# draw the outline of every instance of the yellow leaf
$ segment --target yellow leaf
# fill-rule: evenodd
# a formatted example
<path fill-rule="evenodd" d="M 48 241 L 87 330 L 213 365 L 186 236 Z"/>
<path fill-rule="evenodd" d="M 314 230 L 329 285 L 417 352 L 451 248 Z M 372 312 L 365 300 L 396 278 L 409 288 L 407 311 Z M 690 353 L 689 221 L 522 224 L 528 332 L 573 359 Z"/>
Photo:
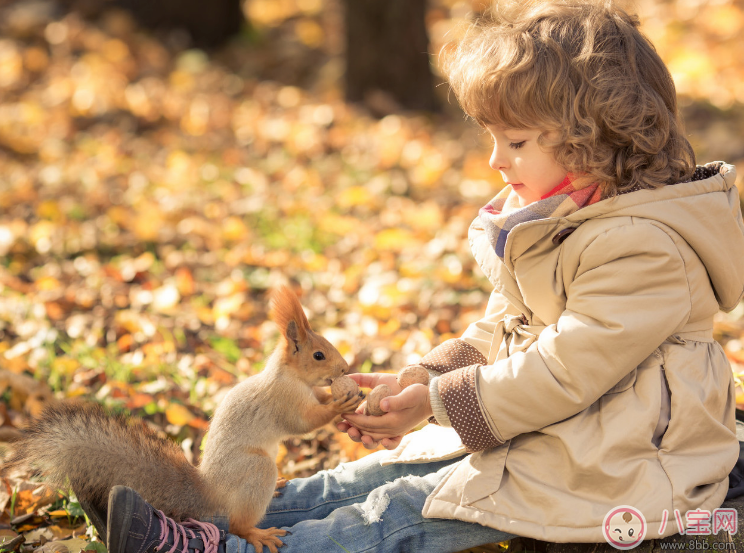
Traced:
<path fill-rule="evenodd" d="M 399 329 L 401 325 L 399 320 L 396 318 L 391 318 L 380 327 L 379 332 L 381 336 L 390 336 Z"/>
<path fill-rule="evenodd" d="M 427 201 L 415 206 L 415 209 L 408 210 L 404 210 L 403 215 L 404 221 L 414 229 L 422 231 L 434 232 L 442 228 L 443 222 L 443 216 L 442 211 L 439 205 L 432 201 Z"/>
<path fill-rule="evenodd" d="M 145 241 L 155 241 L 159 235 L 161 229 L 164 225 L 165 221 L 162 212 L 154 205 L 143 204 L 139 207 L 137 213 L 134 218 L 134 222 L 133 231 L 138 238 Z"/>
<path fill-rule="evenodd" d="M 51 364 L 52 371 L 66 375 L 71 375 L 80 367 L 80 363 L 76 359 L 64 357 L 58 357 L 53 360 Z"/>
<path fill-rule="evenodd" d="M 341 236 L 354 232 L 359 232 L 361 229 L 361 222 L 353 217 L 345 216 L 340 216 L 332 213 L 328 213 L 318 220 L 318 225 L 320 230 L 326 232 L 330 232 L 335 234 Z"/>
<path fill-rule="evenodd" d="M 37 289 L 41 291 L 52 291 L 58 289 L 61 285 L 59 281 L 55 278 L 51 276 L 47 276 L 39 279 L 35 282 Z"/>
<path fill-rule="evenodd" d="M 124 207 L 120 206 L 114 206 L 109 208 L 107 212 L 108 217 L 117 225 L 123 228 L 128 228 L 131 218 L 131 214 L 129 210 Z"/>
<path fill-rule="evenodd" d="M 52 534 L 56 540 L 64 540 L 71 537 L 73 535 L 74 529 L 72 528 L 64 528 L 57 525 L 52 525 L 47 527 Z"/>
<path fill-rule="evenodd" d="M 195 416 L 183 405 L 175 403 L 171 403 L 166 409 L 165 414 L 169 423 L 174 425 L 181 426 L 189 423 Z"/>
<path fill-rule="evenodd" d="M 386 250 L 399 251 L 415 242 L 414 235 L 409 230 L 400 228 L 392 228 L 383 230 L 377 233 L 375 237 L 375 248 L 379 250 Z"/>
<path fill-rule="evenodd" d="M 36 210 L 38 218 L 57 222 L 61 221 L 63 217 L 57 201 L 51 200 L 41 201 Z"/>
<path fill-rule="evenodd" d="M 214 323 L 214 318 L 212 309 L 208 307 L 198 307 L 196 311 L 197 311 L 197 316 L 202 323 L 210 325 Z"/>
<path fill-rule="evenodd" d="M 230 241 L 239 241 L 245 239 L 248 235 L 248 230 L 242 219 L 233 216 L 226 219 L 223 224 L 222 229 L 223 238 Z"/>
<path fill-rule="evenodd" d="M 324 256 L 320 254 L 315 254 L 304 261 L 305 270 L 311 272 L 316 272 L 325 271 L 328 266 L 328 259 Z"/>
<path fill-rule="evenodd" d="M 57 231 L 57 226 L 48 221 L 41 221 L 32 226 L 30 233 L 30 239 L 32 243 L 37 244 L 42 240 L 47 240 L 53 236 Z"/>
<path fill-rule="evenodd" d="M 365 205 L 372 202 L 374 198 L 373 194 L 366 188 L 362 186 L 353 186 L 342 191 L 337 198 L 337 204 L 343 208 L 348 208 L 356 206 Z"/>
<path fill-rule="evenodd" d="M 425 156 L 422 161 L 410 169 L 409 173 L 412 183 L 424 186 L 432 186 L 438 183 L 444 172 L 449 168 L 446 160 L 443 155 L 439 153 Z"/>
<path fill-rule="evenodd" d="M 213 315 L 216 320 L 222 317 L 228 317 L 237 312 L 243 305 L 246 301 L 246 297 L 244 293 L 240 292 L 224 298 L 218 298 L 215 302 L 213 310 Z"/>

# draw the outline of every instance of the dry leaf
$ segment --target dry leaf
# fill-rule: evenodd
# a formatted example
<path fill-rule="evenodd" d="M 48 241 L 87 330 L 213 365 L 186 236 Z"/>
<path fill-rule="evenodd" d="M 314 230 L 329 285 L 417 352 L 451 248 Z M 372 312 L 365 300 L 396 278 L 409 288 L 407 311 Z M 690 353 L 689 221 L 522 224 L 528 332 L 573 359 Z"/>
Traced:
<path fill-rule="evenodd" d="M 181 426 L 188 424 L 195 418 L 195 415 L 188 410 L 185 406 L 175 403 L 170 403 L 166 409 L 165 414 L 169 423 L 174 425 Z"/>

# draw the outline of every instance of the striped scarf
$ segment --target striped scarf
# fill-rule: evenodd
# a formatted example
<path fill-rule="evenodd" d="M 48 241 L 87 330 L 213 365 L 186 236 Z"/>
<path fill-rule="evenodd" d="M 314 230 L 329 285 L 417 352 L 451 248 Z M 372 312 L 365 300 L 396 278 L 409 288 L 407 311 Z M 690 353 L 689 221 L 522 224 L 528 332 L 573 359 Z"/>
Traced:
<path fill-rule="evenodd" d="M 479 211 L 479 217 L 487 232 L 490 242 L 499 258 L 504 259 L 504 249 L 509 232 L 518 224 L 539 219 L 557 217 L 564 217 L 584 207 L 594 204 L 602 199 L 601 193 L 598 184 L 588 184 L 580 188 L 575 187 L 569 174 L 561 184 L 545 195 L 538 201 L 520 208 L 518 195 L 512 190 L 511 186 L 506 186 L 501 192 Z"/>

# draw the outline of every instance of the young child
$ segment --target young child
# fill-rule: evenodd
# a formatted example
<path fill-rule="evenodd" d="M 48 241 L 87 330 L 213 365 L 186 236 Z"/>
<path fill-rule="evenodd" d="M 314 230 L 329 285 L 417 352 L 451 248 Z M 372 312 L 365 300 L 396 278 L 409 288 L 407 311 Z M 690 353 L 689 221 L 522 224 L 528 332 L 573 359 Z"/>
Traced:
<path fill-rule="evenodd" d="M 309 478 L 293 480 L 272 503 L 262 525 L 289 529 L 282 551 L 455 551 L 517 535 L 557 542 L 604 542 L 604 517 L 618 506 L 628 506 L 645 518 L 644 535 L 647 540 L 679 533 L 675 515 L 698 509 L 712 511 L 722 504 L 739 450 L 735 434 L 733 381 L 728 361 L 712 334 L 714 314 L 735 308 L 744 291 L 744 232 L 733 166 L 718 162 L 695 168 L 694 153 L 683 135 L 671 76 L 651 44 L 638 30 L 638 20 L 608 1 L 568 0 L 503 5 L 472 26 L 460 44 L 445 56 L 451 86 L 465 111 L 491 134 L 494 144 L 490 165 L 509 184 L 482 209 L 469 230 L 473 253 L 494 287 L 484 318 L 424 356 L 420 364 L 434 376 L 428 387 L 418 384 L 400 391 L 391 375 L 353 375 L 362 386 L 386 383 L 400 393 L 383 401 L 383 417 L 347 414 L 341 428 L 371 448 L 379 442 L 389 449 Z M 203 542 L 174 537 L 181 526 L 161 524 L 164 541 L 180 552 Z M 247 553 L 253 549 L 235 536 L 223 536 L 206 547 L 233 553 Z M 132 531 L 125 544 L 109 544 L 109 553 L 137 553 L 144 542 Z M 119 524 L 127 510 L 112 500 L 108 524 Z M 432 416 L 430 425 L 401 439 L 406 432 Z"/>

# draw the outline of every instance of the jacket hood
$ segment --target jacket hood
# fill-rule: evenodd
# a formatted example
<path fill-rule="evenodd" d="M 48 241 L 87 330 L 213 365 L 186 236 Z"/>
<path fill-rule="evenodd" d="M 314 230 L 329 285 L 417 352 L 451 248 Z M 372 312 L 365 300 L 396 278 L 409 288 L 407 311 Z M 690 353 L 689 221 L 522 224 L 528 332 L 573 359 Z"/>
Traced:
<path fill-rule="evenodd" d="M 613 217 L 639 217 L 657 221 L 675 231 L 691 246 L 705 266 L 722 310 L 731 311 L 744 296 L 744 223 L 742 219 L 739 194 L 735 186 L 736 171 L 733 166 L 719 161 L 700 166 L 690 180 L 654 190 L 639 190 L 604 200 L 579 210 L 563 218 L 543 219 L 517 225 L 512 231 L 507 243 L 504 263 L 511 272 L 514 260 L 547 233 L 554 234 L 562 230 L 573 228 L 590 219 Z M 477 218 L 471 227 L 471 243 L 483 241 L 485 232 Z M 489 255 L 489 264 L 494 259 Z"/>

